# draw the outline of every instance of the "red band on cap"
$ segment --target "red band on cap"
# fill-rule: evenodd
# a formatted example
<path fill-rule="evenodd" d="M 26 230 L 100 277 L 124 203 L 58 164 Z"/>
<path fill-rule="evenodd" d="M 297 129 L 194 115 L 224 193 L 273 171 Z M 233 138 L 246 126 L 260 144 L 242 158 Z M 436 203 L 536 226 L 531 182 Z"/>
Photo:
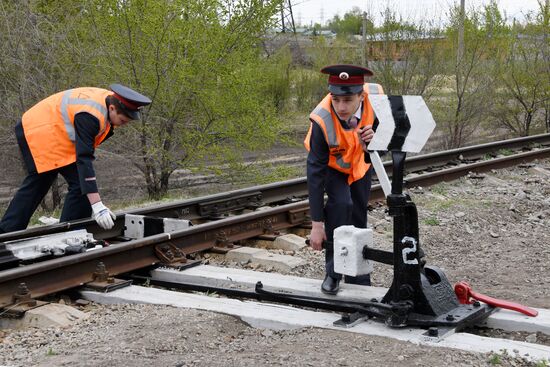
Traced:
<path fill-rule="evenodd" d="M 128 108 L 131 110 L 138 110 L 140 106 L 135 104 L 119 95 L 117 93 L 113 93 L 114 97 L 116 98 L 120 101 Z"/>
<path fill-rule="evenodd" d="M 351 76 L 350 75 L 348 79 L 342 79 L 337 75 L 331 75 L 330 74 L 328 83 L 334 85 L 344 85 L 348 86 L 359 85 L 363 85 L 364 83 L 364 77 L 363 75 Z"/>

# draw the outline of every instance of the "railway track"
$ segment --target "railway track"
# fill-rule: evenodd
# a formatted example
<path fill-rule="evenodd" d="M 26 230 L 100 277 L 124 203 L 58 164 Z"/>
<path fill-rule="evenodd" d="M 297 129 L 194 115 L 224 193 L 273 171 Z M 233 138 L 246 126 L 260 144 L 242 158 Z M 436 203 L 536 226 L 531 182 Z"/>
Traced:
<path fill-rule="evenodd" d="M 109 302 L 125 292 L 127 281 L 112 280 L 112 276 L 131 273 L 136 270 L 162 265 L 178 269 L 188 268 L 187 254 L 213 249 L 226 251 L 242 240 L 263 235 L 274 235 L 287 228 L 308 225 L 307 187 L 304 179 L 296 179 L 280 183 L 266 185 L 146 208 L 119 214 L 115 228 L 109 231 L 100 231 L 91 220 L 86 220 L 32 229 L 0 236 L 3 246 L 38 236 L 62 235 L 67 231 L 82 229 L 93 234 L 95 238 L 110 242 L 110 246 L 91 251 L 9 268 L 0 272 L 0 311 L 16 315 L 39 305 L 36 300 L 46 295 L 85 284 L 100 290 L 99 293 L 88 292 L 88 298 L 102 302 Z M 492 146 L 470 147 L 468 152 L 460 150 L 439 153 L 440 159 L 435 159 L 433 154 L 411 158 L 408 164 L 409 174 L 407 180 L 408 186 L 426 186 L 446 180 L 451 180 L 472 172 L 481 172 L 542 158 L 550 157 L 550 136 L 538 136 L 535 143 L 528 140 L 514 141 L 508 146 L 502 142 Z M 151 233 L 135 240 L 127 237 L 128 219 L 134 216 L 160 217 L 194 221 L 195 225 L 185 228 L 178 228 L 168 233 Z M 419 333 L 414 342 L 444 343 Z M 323 308 L 323 304 L 315 303 L 302 299 L 298 304 L 310 307 Z M 544 355 L 546 347 L 534 347 L 528 350 L 536 356 Z M 382 198 L 381 188 L 375 185 L 373 189 L 373 201 Z M 326 299 L 327 309 L 346 311 L 331 304 Z M 500 318 L 490 317 L 491 327 L 498 325 Z M 115 289 L 125 287 L 111 292 L 112 296 L 101 296 L 103 291 Z M 550 328 L 548 320 L 534 328 L 544 328 Z M 134 302 L 131 294 L 126 294 L 127 302 Z M 175 287 L 174 282 L 167 282 L 170 289 Z M 540 310 L 546 317 L 550 316 L 547 310 Z M 512 144 L 518 152 L 512 153 Z M 296 291 L 284 289 L 285 293 Z M 289 320 L 301 316 L 293 315 Z M 159 279 L 148 278 L 153 282 Z M 319 325 L 312 321 L 311 326 Z M 183 286 L 189 288 L 189 282 Z"/>
<path fill-rule="evenodd" d="M 111 278 L 118 275 L 139 280 L 134 270 L 156 268 L 145 281 L 169 287 L 223 292 L 219 285 L 226 279 L 234 279 L 224 291 L 231 295 L 273 301 L 269 296 L 259 296 L 252 285 L 245 284 L 251 276 L 257 280 L 262 276 L 229 271 L 226 276 L 223 269 L 206 270 L 202 267 L 193 267 L 186 255 L 207 250 L 227 251 L 243 240 L 260 236 L 272 237 L 288 227 L 309 226 L 307 188 L 304 177 L 279 183 L 260 186 L 119 213 L 115 227 L 108 231 L 103 231 L 90 220 L 83 220 L 0 235 L 0 266 L 2 262 L 2 252 L 40 235 L 45 240 L 77 230 L 91 233 L 96 240 L 105 241 L 110 245 L 92 251 L 54 258 L 24 265 L 20 263 L 0 271 L 0 313 L 18 315 L 40 305 L 40 297 L 83 285 L 99 290 L 83 292 L 84 297 L 97 302 L 148 302 L 145 298 L 156 297 L 155 303 L 164 303 L 164 297 L 171 297 L 159 290 L 144 290 L 140 287 L 127 286 L 130 282 Z M 407 162 L 408 175 L 406 181 L 409 187 L 430 185 L 464 176 L 470 172 L 482 172 L 550 157 L 550 134 L 531 138 L 524 138 L 409 158 Z M 301 314 L 299 310 L 287 311 L 261 304 L 245 307 L 240 303 L 228 304 L 214 305 L 208 297 L 195 299 L 187 296 L 168 303 L 186 307 L 196 307 L 233 314 L 244 319 L 257 318 L 268 324 L 276 320 L 291 327 L 301 326 L 332 327 L 333 314 L 318 312 Z M 318 294 L 319 283 L 302 285 L 299 279 L 273 279 L 269 276 L 261 280 L 268 289 L 277 289 L 286 294 L 301 294 L 294 303 L 302 306 L 348 313 L 356 301 L 378 297 L 388 290 L 373 288 L 358 298 L 345 293 L 338 296 L 348 300 L 348 305 L 334 304 L 331 299 Z M 495 350 L 494 343 L 462 332 L 454 334 L 443 329 L 417 332 L 397 332 L 391 335 L 371 321 L 356 327 L 355 332 L 375 333 L 422 344 L 463 348 L 472 343 L 476 345 L 472 350 L 482 351 Z M 175 221 L 192 221 L 194 226 L 174 227 L 171 231 L 144 232 L 140 238 L 128 237 L 129 221 L 141 218 L 169 218 Z M 529 330 L 550 335 L 550 311 L 539 309 L 541 318 L 533 322 L 513 316 L 513 320 Z M 510 342 L 503 347 L 530 353 L 533 358 L 540 360 L 550 354 L 550 347 L 536 344 L 525 345 Z M 485 326 L 505 329 L 510 326 L 509 315 L 500 312 L 489 317 Z M 195 279 L 205 279 L 205 270 L 222 277 L 206 287 Z M 374 184 L 372 200 L 383 199 L 382 189 Z M 314 302 L 303 296 L 305 288 L 318 301 Z M 391 164 L 385 163 L 386 170 L 391 173 Z M 235 285 L 240 276 L 244 285 Z M 212 304 L 211 308 L 203 308 L 205 303 Z M 249 288 L 239 292 L 235 287 Z M 276 314 L 269 316 L 274 308 Z M 175 279 L 184 276 L 184 281 Z"/>
<path fill-rule="evenodd" d="M 0 256 L 7 243 L 36 237 L 58 234 L 77 229 L 83 229 L 92 234 L 96 240 L 107 240 L 111 245 L 98 250 L 56 258 L 0 271 L 0 309 L 21 313 L 33 306 L 33 300 L 43 296 L 85 284 L 94 284 L 107 288 L 117 286 L 112 284 L 110 277 L 159 264 L 181 266 L 186 263 L 186 255 L 214 248 L 227 249 L 242 240 L 262 235 L 272 235 L 283 229 L 308 224 L 307 186 L 305 178 L 297 179 L 139 209 L 117 214 L 115 226 L 109 231 L 102 230 L 91 220 L 82 220 L 41 227 L 0 235 Z M 406 179 L 408 186 L 426 186 L 463 176 L 470 172 L 481 172 L 539 159 L 550 157 L 550 134 L 517 139 L 412 157 L 407 160 L 409 175 Z M 193 226 L 168 233 L 157 233 L 142 238 L 129 240 L 125 237 L 126 217 L 131 215 L 183 219 L 195 222 Z M 379 185 L 373 185 L 372 200 L 379 200 L 384 197 Z M 387 170 L 391 171 L 390 163 L 385 163 Z M 255 210 L 261 206 L 264 210 Z"/>
<path fill-rule="evenodd" d="M 123 230 L 125 215 L 129 214 L 197 220 L 219 219 L 230 213 L 267 205 L 274 205 L 307 199 L 307 186 L 306 177 L 211 195 L 116 213 L 118 217 L 112 230 L 106 231 L 98 227 L 93 220 L 88 219 L 32 228 L 0 235 L 0 242 L 10 241 L 68 231 L 77 228 L 84 228 L 98 239 L 106 239 L 120 236 Z M 513 166 L 520 163 L 550 157 L 550 133 L 533 136 L 513 139 L 410 157 L 406 161 L 406 170 L 409 175 L 405 178 L 406 186 L 426 186 L 459 178 L 470 172 L 484 172 L 495 169 Z M 383 198 L 383 193 L 379 185 L 374 184 L 372 188 L 371 200 L 376 201 Z M 384 165 L 388 174 L 391 175 L 391 161 L 385 161 Z"/>

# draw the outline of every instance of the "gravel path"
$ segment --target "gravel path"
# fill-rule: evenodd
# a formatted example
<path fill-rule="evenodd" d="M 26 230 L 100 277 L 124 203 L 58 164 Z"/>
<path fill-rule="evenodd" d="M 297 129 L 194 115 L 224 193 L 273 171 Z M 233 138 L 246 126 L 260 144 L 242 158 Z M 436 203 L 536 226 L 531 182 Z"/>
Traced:
<path fill-rule="evenodd" d="M 230 316 L 202 311 L 147 305 L 126 305 L 104 306 L 91 304 L 81 307 L 91 317 L 65 329 L 32 329 L 20 331 L 0 330 L 0 365 L 77 366 L 271 366 L 467 366 L 547 366 L 543 363 L 535 364 L 505 355 L 475 354 L 457 350 L 421 346 L 380 337 L 356 335 L 342 331 L 324 330 L 311 328 L 282 331 L 255 329 Z M 482 175 L 472 174 L 462 179 L 428 188 L 411 188 L 409 192 L 419 209 L 421 241 L 429 263 L 443 268 L 451 283 L 461 280 L 467 280 L 476 291 L 535 307 L 550 308 L 550 232 L 550 159 L 532 164 L 495 171 Z M 374 225 L 376 243 L 380 248 L 391 249 L 391 222 L 383 207 L 375 207 L 369 214 L 370 225 Z M 307 249 L 293 254 L 307 260 L 308 264 L 287 273 L 316 278 L 323 277 L 323 259 L 321 253 Z M 389 286 L 392 278 L 392 268 L 376 264 L 373 276 L 374 285 Z M 514 333 L 500 336 L 548 344 L 548 336 L 540 334 Z M 201 257 L 213 265 L 252 268 L 251 264 L 228 263 L 219 255 L 205 254 Z M 258 271 L 274 271 L 260 267 Z"/>

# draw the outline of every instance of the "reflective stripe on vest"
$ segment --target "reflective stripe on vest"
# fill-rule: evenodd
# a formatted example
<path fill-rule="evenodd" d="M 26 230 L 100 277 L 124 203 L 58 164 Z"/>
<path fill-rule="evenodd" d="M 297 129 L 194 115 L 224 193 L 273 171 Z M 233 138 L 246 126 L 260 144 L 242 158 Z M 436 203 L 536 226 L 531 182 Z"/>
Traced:
<path fill-rule="evenodd" d="M 327 139 L 327 143 L 330 148 L 339 146 L 334 125 L 330 111 L 326 110 L 326 109 L 319 105 L 314 110 L 312 113 L 320 117 L 325 123 Z"/>
<path fill-rule="evenodd" d="M 101 88 L 84 87 L 76 88 L 54 94 L 39 102 L 24 113 L 22 117 L 22 125 L 25 138 L 38 173 L 50 171 L 76 162 L 76 150 L 75 146 L 76 134 L 74 124 L 75 116 L 79 113 L 87 113 L 95 117 L 99 123 L 99 130 L 94 140 L 94 148 L 103 142 L 110 130 L 110 124 L 108 120 L 108 112 L 105 101 L 106 97 L 113 94 L 112 92 Z"/>
<path fill-rule="evenodd" d="M 74 142 L 75 140 L 75 131 L 73 123 L 69 116 L 69 105 L 86 105 L 90 106 L 98 111 L 103 117 L 105 122 L 108 118 L 107 114 L 107 110 L 106 106 L 99 103 L 93 100 L 88 99 L 76 98 L 70 98 L 70 97 L 74 90 L 72 89 L 64 92 L 62 97 L 61 104 L 61 113 L 62 117 L 69 139 Z M 98 135 L 102 135 L 105 131 L 107 127 L 107 124 L 100 121 L 100 130 Z"/>
<path fill-rule="evenodd" d="M 320 117 L 325 123 L 325 128 L 327 139 L 327 143 L 329 148 L 335 148 L 339 147 L 338 139 L 336 134 L 335 125 L 331 112 L 319 105 L 314 110 L 312 113 Z M 351 169 L 351 164 L 345 162 L 341 154 L 337 153 L 332 155 L 336 158 L 337 165 L 344 169 Z"/>

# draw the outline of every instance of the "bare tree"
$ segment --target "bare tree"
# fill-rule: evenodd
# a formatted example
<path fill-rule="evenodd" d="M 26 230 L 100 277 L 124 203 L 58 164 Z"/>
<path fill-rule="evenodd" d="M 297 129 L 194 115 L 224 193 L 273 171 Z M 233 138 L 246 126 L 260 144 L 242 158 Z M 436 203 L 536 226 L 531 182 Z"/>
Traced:
<path fill-rule="evenodd" d="M 456 62 L 454 68 L 454 95 L 451 102 L 453 112 L 449 115 L 440 115 L 438 120 L 445 131 L 446 148 L 456 148 L 464 145 L 468 138 L 472 136 L 485 120 L 487 116 L 487 107 L 491 101 L 492 89 L 491 75 L 487 71 L 488 62 L 491 58 L 491 41 L 490 30 L 485 25 L 479 13 L 472 11 L 464 17 L 464 46 L 461 57 L 455 57 Z M 457 25 L 460 21 L 460 9 L 453 8 L 452 13 L 453 25 L 449 29 L 447 33 L 450 54 L 455 54 L 461 48 L 455 47 L 454 40 L 458 40 L 457 33 Z M 483 15 L 487 15 L 487 9 Z"/>
<path fill-rule="evenodd" d="M 376 80 L 382 85 L 387 94 L 408 94 L 423 95 L 425 99 L 429 99 L 438 86 L 440 81 L 435 77 L 444 72 L 445 65 L 441 46 L 444 41 L 444 34 L 432 24 L 426 24 L 422 22 L 415 24 L 407 23 L 402 19 L 398 19 L 396 13 L 388 7 L 384 14 L 384 22 L 378 32 L 370 35 L 369 43 L 372 49 L 371 56 L 374 59 L 369 61 L 369 66 L 374 72 Z"/>
<path fill-rule="evenodd" d="M 548 106 L 550 95 L 550 59 L 547 35 L 548 31 L 548 9 L 541 4 L 540 12 L 536 14 L 526 14 L 527 24 L 523 26 L 518 24 L 514 25 L 508 33 L 501 34 L 499 48 L 494 65 L 494 75 L 499 87 L 491 111 L 496 118 L 495 125 L 503 127 L 519 136 L 527 136 L 534 130 L 540 130 L 548 127 Z"/>

